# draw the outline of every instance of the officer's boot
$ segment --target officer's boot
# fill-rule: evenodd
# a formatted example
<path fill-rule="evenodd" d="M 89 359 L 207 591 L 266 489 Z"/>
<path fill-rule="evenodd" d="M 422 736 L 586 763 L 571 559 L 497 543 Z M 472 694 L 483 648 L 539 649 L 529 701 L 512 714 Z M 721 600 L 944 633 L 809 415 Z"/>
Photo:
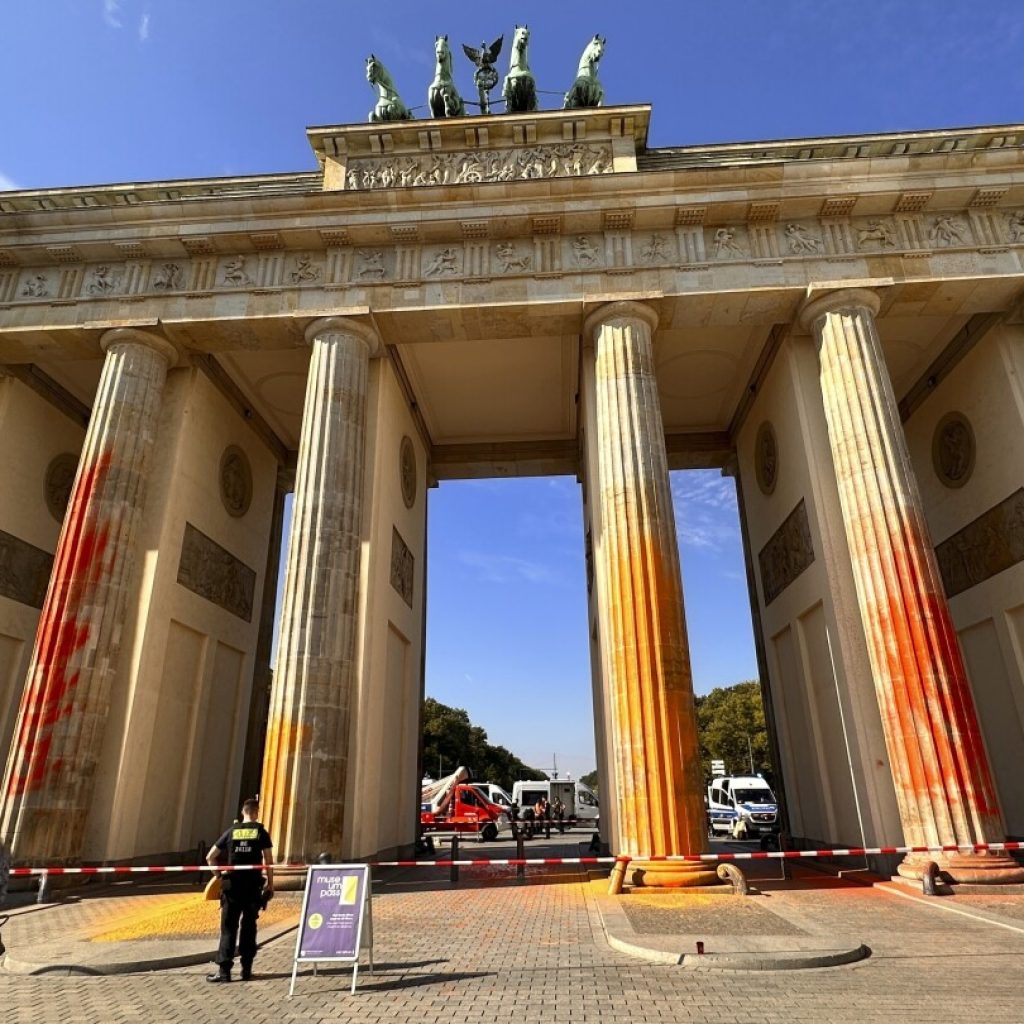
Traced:
<path fill-rule="evenodd" d="M 241 981 L 249 981 L 253 979 L 252 963 L 248 963 L 242 962 L 241 967 Z"/>
<path fill-rule="evenodd" d="M 222 966 L 216 972 L 206 976 L 207 982 L 214 983 L 228 983 L 232 981 L 230 968 L 226 968 Z"/>

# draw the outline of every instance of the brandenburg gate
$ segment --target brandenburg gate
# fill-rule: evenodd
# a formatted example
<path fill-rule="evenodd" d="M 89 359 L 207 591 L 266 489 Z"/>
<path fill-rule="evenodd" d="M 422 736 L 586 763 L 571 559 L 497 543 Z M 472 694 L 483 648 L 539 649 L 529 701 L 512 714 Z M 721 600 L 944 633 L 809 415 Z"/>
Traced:
<path fill-rule="evenodd" d="M 356 858 L 409 848 L 417 835 L 428 493 L 439 481 L 517 475 L 574 474 L 580 485 L 604 835 L 614 852 L 634 855 L 643 882 L 705 882 L 708 869 L 644 859 L 703 850 L 706 842 L 684 606 L 702 600 L 681 582 L 669 470 L 718 466 L 736 479 L 763 685 L 778 747 L 791 831 L 799 841 L 832 845 L 978 844 L 1024 833 L 1024 318 L 1024 125 L 668 149 L 647 146 L 650 106 L 593 106 L 378 122 L 308 129 L 318 169 L 286 174 L 0 193 L 0 750 L 9 751 L 0 797 L 0 834 L 23 865 L 171 859 L 216 836 L 244 793 L 259 791 L 279 859 Z M 1018 881 L 1023 872 L 1005 855 L 966 852 L 939 860 L 955 881 Z M 285 493 L 295 494 L 276 664 L 270 664 Z M 899 871 L 918 878 L 923 863 L 910 856 Z"/>

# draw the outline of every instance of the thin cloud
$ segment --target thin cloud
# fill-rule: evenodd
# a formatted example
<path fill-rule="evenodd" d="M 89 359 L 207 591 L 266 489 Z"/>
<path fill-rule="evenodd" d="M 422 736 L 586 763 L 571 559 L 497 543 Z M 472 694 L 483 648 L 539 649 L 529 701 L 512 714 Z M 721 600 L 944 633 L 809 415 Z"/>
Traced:
<path fill-rule="evenodd" d="M 141 42 L 144 42 L 148 40 L 150 35 L 150 15 L 148 11 L 142 15 L 139 24 L 138 33 L 138 37 Z"/>
<path fill-rule="evenodd" d="M 672 491 L 679 537 L 681 545 L 718 552 L 739 543 L 739 526 L 735 487 L 733 480 L 721 476 L 716 470 L 672 474 Z"/>
<path fill-rule="evenodd" d="M 561 577 L 547 565 L 511 556 L 497 555 L 475 551 L 463 550 L 458 553 L 458 558 L 461 563 L 477 571 L 478 577 L 482 582 L 504 584 L 518 582 L 547 585 L 561 583 Z"/>
<path fill-rule="evenodd" d="M 119 29 L 123 28 L 123 23 L 121 19 L 121 0 L 103 0 L 103 19 L 108 26 L 115 29 Z"/>

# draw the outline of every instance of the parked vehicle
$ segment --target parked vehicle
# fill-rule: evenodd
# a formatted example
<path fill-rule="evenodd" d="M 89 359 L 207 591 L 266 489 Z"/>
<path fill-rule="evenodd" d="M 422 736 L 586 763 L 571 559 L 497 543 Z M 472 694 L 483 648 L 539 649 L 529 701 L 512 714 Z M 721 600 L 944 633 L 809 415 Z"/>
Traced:
<path fill-rule="evenodd" d="M 759 776 L 722 776 L 714 779 L 708 788 L 707 803 L 709 836 L 724 834 L 740 839 L 776 834 L 780 831 L 778 802 L 768 783 Z"/>
<path fill-rule="evenodd" d="M 511 816 L 511 812 L 513 801 L 513 797 L 499 785 L 485 782 L 476 784 L 476 786 L 491 802 L 504 808 Z"/>
<path fill-rule="evenodd" d="M 421 786 L 421 808 L 420 821 L 422 833 L 449 832 L 465 833 L 477 836 L 480 841 L 490 841 L 511 830 L 510 817 L 507 809 L 489 799 L 481 789 L 469 782 L 470 772 L 464 767 L 460 767 L 452 774 L 437 781 L 425 779 Z"/>
<path fill-rule="evenodd" d="M 581 781 L 568 780 L 520 781 L 514 783 L 512 797 L 514 802 L 521 808 L 532 807 L 541 796 L 553 805 L 559 798 L 565 806 L 565 820 L 575 822 L 597 823 L 599 816 L 599 807 L 597 795 Z"/>

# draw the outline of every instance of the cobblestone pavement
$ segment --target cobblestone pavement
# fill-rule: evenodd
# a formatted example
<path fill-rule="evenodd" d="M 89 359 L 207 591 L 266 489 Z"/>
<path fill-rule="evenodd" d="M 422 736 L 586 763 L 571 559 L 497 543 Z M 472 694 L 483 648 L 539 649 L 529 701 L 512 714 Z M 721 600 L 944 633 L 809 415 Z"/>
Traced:
<path fill-rule="evenodd" d="M 944 900 L 939 907 L 867 887 L 810 882 L 758 897 L 801 929 L 829 928 L 858 933 L 874 952 L 869 960 L 851 966 L 816 970 L 743 973 L 694 971 L 640 961 L 612 951 L 604 940 L 590 885 L 581 875 L 567 872 L 545 875 L 522 885 L 509 881 L 505 869 L 464 869 L 459 888 L 407 872 L 391 880 L 374 899 L 376 974 L 361 971 L 357 995 L 349 996 L 350 970 L 302 971 L 293 1000 L 286 999 L 295 934 L 290 933 L 260 952 L 255 983 L 213 987 L 202 982 L 206 968 L 187 968 L 121 977 L 0 976 L 0 1016 L 5 1024 L 96 1022 L 310 1021 L 318 1024 L 407 1021 L 424 1024 L 440 1021 L 617 1022 L 703 1021 L 730 1024 L 742 1022 L 934 1022 L 968 1014 L 973 1019 L 1024 1020 L 1020 963 L 1024 948 L 1023 897 Z M 69 908 L 23 908 L 4 939 L 22 941 L 31 927 L 37 935 L 68 925 Z M 951 906 L 973 915 L 993 912 L 1017 931 L 945 909 Z M 85 899 L 70 913 L 96 917 Z"/>

